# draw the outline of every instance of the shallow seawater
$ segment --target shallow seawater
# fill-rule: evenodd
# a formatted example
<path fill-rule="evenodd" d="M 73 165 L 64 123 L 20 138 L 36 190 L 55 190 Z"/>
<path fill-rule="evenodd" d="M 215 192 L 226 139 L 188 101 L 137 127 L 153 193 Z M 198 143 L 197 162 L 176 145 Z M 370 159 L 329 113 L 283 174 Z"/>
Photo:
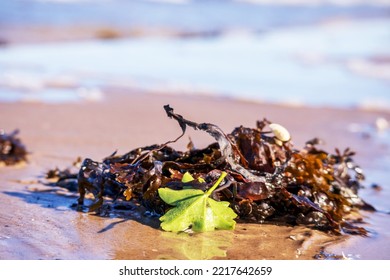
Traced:
<path fill-rule="evenodd" d="M 385 19 L 356 21 L 337 21 L 333 23 L 279 29 L 263 33 L 229 33 L 211 38 L 148 37 L 105 41 L 96 40 L 80 42 L 54 43 L 14 46 L 0 48 L 0 97 L 1 101 L 32 100 L 54 102 L 70 102 L 80 100 L 102 100 L 105 89 L 111 87 L 146 90 L 158 93 L 195 94 L 216 95 L 255 101 L 287 104 L 337 107 L 390 108 L 390 62 L 389 20 Z"/>
<path fill-rule="evenodd" d="M 316 1 L 320 5 L 312 4 L 311 0 L 303 1 L 298 1 L 298 5 L 292 1 L 291 5 L 285 5 L 286 1 L 275 0 L 264 5 L 256 5 L 256 1 L 218 0 L 140 0 L 136 1 L 114 0 L 3 0 L 0 4 L 0 24 L 19 24 L 59 26 L 69 24 L 81 25 L 87 23 L 105 23 L 116 26 L 124 26 L 172 28 L 190 31 L 217 32 L 222 29 L 239 28 L 260 30 L 294 24 L 308 24 L 333 17 L 363 17 L 388 15 L 388 4 L 380 0 L 363 0 L 342 2 L 339 6 L 336 1 L 332 1 L 334 5 L 329 5 L 328 1 Z"/>

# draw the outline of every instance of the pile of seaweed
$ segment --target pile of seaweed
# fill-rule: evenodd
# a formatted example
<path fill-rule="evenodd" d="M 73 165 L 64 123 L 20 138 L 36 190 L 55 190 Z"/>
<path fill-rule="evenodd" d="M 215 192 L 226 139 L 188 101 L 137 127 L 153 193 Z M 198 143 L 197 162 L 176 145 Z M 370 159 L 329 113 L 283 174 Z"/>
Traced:
<path fill-rule="evenodd" d="M 85 209 L 84 201 L 86 193 L 93 193 L 94 202 L 89 206 L 87 210 L 104 215 L 105 197 L 125 202 L 130 200 L 144 207 L 150 212 L 161 216 L 171 208 L 159 197 L 158 188 L 163 187 L 179 190 L 189 187 L 205 191 L 210 188 L 223 172 L 228 173 L 221 185 L 213 192 L 212 199 L 219 201 L 227 201 L 238 217 L 238 221 L 248 222 L 296 225 L 303 225 L 325 231 L 365 235 L 367 230 L 356 225 L 347 217 L 357 209 L 375 210 L 359 197 L 358 193 L 364 179 L 363 171 L 353 160 L 354 153 L 348 149 L 343 152 L 337 150 L 332 154 L 317 148 L 320 141 L 316 139 L 308 141 L 303 149 L 299 150 L 293 147 L 288 130 L 265 119 L 257 122 L 256 128 L 237 127 L 230 134 L 226 134 L 216 125 L 209 123 L 196 123 L 178 114 L 167 104 L 164 108 L 168 117 L 177 121 L 183 133 L 176 139 L 163 144 L 147 146 L 134 149 L 123 155 L 112 154 L 99 162 L 88 158 L 83 161 L 77 175 L 77 181 L 79 194 L 78 209 Z M 169 146 L 185 134 L 187 127 L 206 132 L 217 141 L 202 149 L 195 149 L 190 141 L 187 151 L 178 151 Z M 52 171 L 49 177 L 58 177 L 59 181 L 76 176 L 69 173 L 56 174 Z M 182 177 L 187 172 L 191 174 L 195 180 L 183 184 Z"/>
<path fill-rule="evenodd" d="M 25 146 L 17 136 L 19 132 L 18 130 L 14 130 L 13 132 L 9 133 L 5 133 L 5 131 L 0 129 L 0 164 L 13 165 L 27 161 L 27 151 Z"/>

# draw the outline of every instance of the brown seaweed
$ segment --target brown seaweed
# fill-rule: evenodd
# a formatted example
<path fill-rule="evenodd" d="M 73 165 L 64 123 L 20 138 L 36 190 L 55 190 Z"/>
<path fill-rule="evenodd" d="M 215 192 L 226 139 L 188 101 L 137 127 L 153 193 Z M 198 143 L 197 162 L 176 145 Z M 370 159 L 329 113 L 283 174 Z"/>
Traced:
<path fill-rule="evenodd" d="M 142 206 L 155 215 L 162 215 L 170 208 L 159 197 L 158 190 L 161 186 L 177 190 L 183 189 L 182 177 L 187 171 L 197 180 L 184 184 L 188 187 L 208 190 L 223 171 L 227 172 L 227 176 L 219 187 L 213 192 L 213 199 L 220 201 L 228 201 L 232 209 L 237 213 L 239 221 L 261 223 L 301 225 L 327 231 L 365 235 L 366 230 L 353 224 L 348 218 L 349 214 L 357 209 L 376 210 L 358 196 L 358 190 L 363 187 L 362 183 L 364 179 L 363 170 L 353 162 L 354 153 L 348 149 L 342 153 L 337 149 L 334 154 L 316 148 L 320 141 L 316 139 L 308 141 L 303 149 L 297 150 L 290 141 L 281 142 L 269 129 L 270 121 L 266 120 L 258 121 L 255 128 L 237 127 L 230 134 L 226 134 L 216 125 L 209 123 L 197 123 L 175 113 L 168 104 L 164 108 L 168 117 L 178 122 L 183 132 L 175 139 L 160 145 L 154 145 L 137 148 L 123 155 L 112 154 L 99 162 L 88 159 L 84 160 L 77 175 L 79 196 L 78 209 L 85 209 L 84 200 L 86 192 L 92 193 L 95 199 L 86 209 L 104 215 L 104 196 L 125 202 L 131 200 Z M 202 149 L 195 149 L 191 140 L 186 151 L 178 151 L 169 146 L 185 134 L 187 127 L 206 132 L 217 141 Z"/>
<path fill-rule="evenodd" d="M 15 130 L 9 134 L 5 133 L 5 131 L 0 129 L 0 163 L 4 163 L 6 165 L 13 165 L 27 161 L 27 156 L 28 152 L 27 152 L 26 148 L 22 142 L 17 136 L 20 130 Z"/>

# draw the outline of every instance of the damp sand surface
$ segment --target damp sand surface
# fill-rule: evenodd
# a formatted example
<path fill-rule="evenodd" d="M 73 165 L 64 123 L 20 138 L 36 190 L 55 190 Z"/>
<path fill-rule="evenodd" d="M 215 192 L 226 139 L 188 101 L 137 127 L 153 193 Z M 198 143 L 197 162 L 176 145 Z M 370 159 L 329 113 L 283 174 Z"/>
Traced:
<path fill-rule="evenodd" d="M 386 178 L 389 171 L 389 140 L 372 128 L 378 118 L 390 118 L 390 112 L 278 106 L 270 104 L 252 103 L 220 98 L 122 92 L 114 89 L 107 89 L 104 101 L 54 104 L 20 102 L 10 103 L 0 103 L 1 128 L 8 131 L 20 128 L 20 137 L 30 152 L 28 163 L 18 166 L 0 167 L 0 259 L 206 259 L 313 259 L 317 254 L 324 258 L 343 256 L 355 259 L 390 259 L 389 237 L 390 227 L 388 211 L 389 186 Z M 176 138 L 181 132 L 176 122 L 167 118 L 163 109 L 164 104 L 169 104 L 179 113 L 196 122 L 211 122 L 220 126 L 224 131 L 229 132 L 239 125 L 254 127 L 257 120 L 265 118 L 282 124 L 290 130 L 295 145 L 301 148 L 305 141 L 316 137 L 323 138 L 325 150 L 350 148 L 357 152 L 356 161 L 366 170 L 367 188 L 362 193 L 365 199 L 380 209 L 377 213 L 361 212 L 370 235 L 366 237 L 336 236 L 299 226 L 293 227 L 277 225 L 239 223 L 234 231 L 219 231 L 188 235 L 160 231 L 158 218 L 145 215 L 141 209 L 114 213 L 107 218 L 75 211 L 70 206 L 77 201 L 77 194 L 58 188 L 49 188 L 42 183 L 46 171 L 55 167 L 66 168 L 78 157 L 100 160 L 115 151 L 122 154 L 136 147 L 164 142 Z M 187 134 L 173 147 L 184 150 L 190 138 L 199 149 L 214 141 L 208 135 L 188 129 Z M 380 192 L 369 187 L 373 182 L 382 185 Z"/>

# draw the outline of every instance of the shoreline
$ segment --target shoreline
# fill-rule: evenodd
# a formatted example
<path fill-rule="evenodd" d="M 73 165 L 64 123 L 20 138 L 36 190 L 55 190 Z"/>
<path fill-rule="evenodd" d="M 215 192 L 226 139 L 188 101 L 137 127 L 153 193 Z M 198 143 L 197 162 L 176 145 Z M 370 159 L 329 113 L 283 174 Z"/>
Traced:
<path fill-rule="evenodd" d="M 382 159 L 389 148 L 388 144 L 375 145 L 376 135 L 366 136 L 348 130 L 348 125 L 355 123 L 372 125 L 379 116 L 390 120 L 390 112 L 299 107 L 289 107 L 264 103 L 251 103 L 216 97 L 168 95 L 139 92 L 132 93 L 111 89 L 102 102 L 85 102 L 56 104 L 34 103 L 0 103 L 1 128 L 9 132 L 17 128 L 21 130 L 19 136 L 30 152 L 28 164 L 17 167 L 0 167 L 0 203 L 5 206 L 1 211 L 0 243 L 0 259 L 225 259 L 311 259 L 325 248 L 325 252 L 332 253 L 343 247 L 347 241 L 364 243 L 362 237 L 334 236 L 299 226 L 295 227 L 251 224 L 238 224 L 235 231 L 222 231 L 186 236 L 163 232 L 156 228 L 156 221 L 136 211 L 130 216 L 119 216 L 104 218 L 71 210 L 69 206 L 77 199 L 73 194 L 57 189 L 50 191 L 41 183 L 43 174 L 50 168 L 67 168 L 78 156 L 100 160 L 116 150 L 121 154 L 140 146 L 162 143 L 175 138 L 180 134 L 180 128 L 165 116 L 162 106 L 169 103 L 177 112 L 197 122 L 211 122 L 221 127 L 227 133 L 240 125 L 254 127 L 256 120 L 265 118 L 284 125 L 291 133 L 296 147 L 302 147 L 305 141 L 318 137 L 325 141 L 324 150 L 330 150 L 337 146 L 342 150 L 347 147 L 358 152 L 356 161 L 364 169 L 376 168 L 376 158 Z M 189 129 L 186 134 L 174 147 L 184 150 L 190 136 L 196 147 L 202 148 L 213 141 L 209 136 Z M 375 239 L 378 245 L 383 245 L 383 251 L 372 254 L 367 258 L 390 259 L 386 246 L 386 233 L 379 232 Z M 202 248 L 199 254 L 195 254 L 194 250 L 200 243 Z M 336 243 L 330 252 L 326 248 Z M 280 248 L 284 250 L 275 250 L 275 244 Z M 373 228 L 379 225 L 368 225 Z"/>

